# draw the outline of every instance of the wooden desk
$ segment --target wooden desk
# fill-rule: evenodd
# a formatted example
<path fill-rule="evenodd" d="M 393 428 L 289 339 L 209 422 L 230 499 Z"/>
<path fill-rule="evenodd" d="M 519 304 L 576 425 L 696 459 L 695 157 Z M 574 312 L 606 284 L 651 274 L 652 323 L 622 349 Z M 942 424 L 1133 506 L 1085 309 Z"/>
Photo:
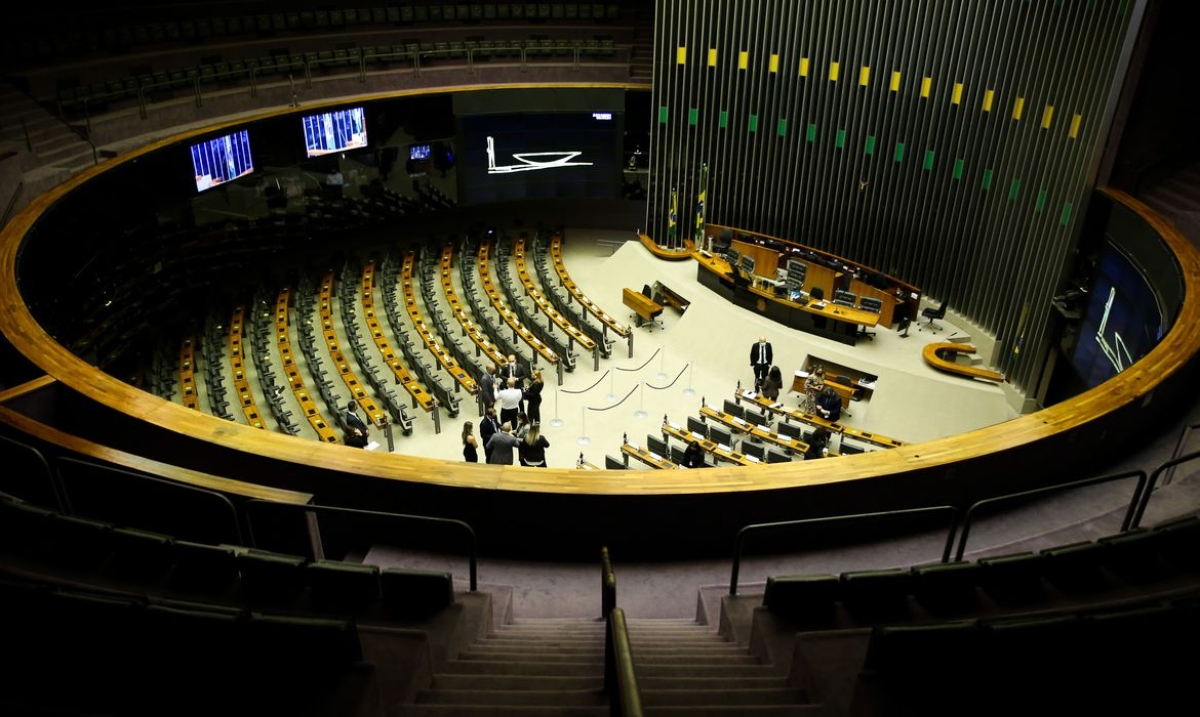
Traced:
<path fill-rule="evenodd" d="M 656 469 L 674 469 L 679 467 L 666 457 L 658 456 L 652 453 L 644 447 L 623 443 L 621 450 L 624 455 L 632 457 Z"/>
<path fill-rule="evenodd" d="M 663 307 L 651 299 L 646 297 L 639 291 L 627 287 L 623 289 L 623 301 L 624 305 L 632 309 L 642 322 L 651 322 L 663 312 Z"/>
<path fill-rule="evenodd" d="M 959 354 L 974 354 L 976 350 L 972 345 L 950 342 L 934 342 L 926 345 L 921 352 L 926 363 L 938 370 L 968 377 L 998 382 L 1002 382 L 1004 378 L 1003 374 L 991 370 L 969 365 L 957 363 L 953 357 Z"/>
<path fill-rule="evenodd" d="M 684 313 L 690 304 L 689 301 L 659 281 L 656 281 L 652 288 L 655 297 L 661 297 L 664 303 L 671 306 L 680 313 Z"/>
<path fill-rule="evenodd" d="M 743 432 L 748 435 L 773 444 L 786 450 L 801 454 L 808 450 L 808 444 L 800 440 L 769 431 L 763 427 L 719 410 L 706 406 L 701 406 L 701 417 L 715 420 L 730 428 Z"/>
<path fill-rule="evenodd" d="M 878 325 L 880 314 L 835 305 L 828 301 L 822 306 L 812 303 L 803 304 L 741 282 L 726 261 L 714 255 L 707 256 L 698 252 L 693 255 L 698 263 L 698 279 L 701 284 L 735 304 L 794 329 L 818 335 L 851 345 L 855 345 L 861 327 L 872 328 Z"/>
<path fill-rule="evenodd" d="M 680 426 L 666 422 L 662 427 L 664 438 L 671 436 L 688 443 L 698 442 L 702 450 L 713 455 L 715 459 L 742 466 L 757 466 L 766 464 L 753 457 L 735 452 L 730 448 L 725 447 L 709 439 L 701 437 Z"/>
<path fill-rule="evenodd" d="M 799 410 L 786 407 L 780 402 L 773 402 L 748 390 L 734 395 L 738 403 L 745 401 L 790 420 L 816 427 L 824 427 L 835 433 L 841 434 L 866 443 L 886 448 L 892 448 L 904 445 L 902 441 L 879 434 L 866 431 L 837 422 L 830 421 L 822 417 Z"/>

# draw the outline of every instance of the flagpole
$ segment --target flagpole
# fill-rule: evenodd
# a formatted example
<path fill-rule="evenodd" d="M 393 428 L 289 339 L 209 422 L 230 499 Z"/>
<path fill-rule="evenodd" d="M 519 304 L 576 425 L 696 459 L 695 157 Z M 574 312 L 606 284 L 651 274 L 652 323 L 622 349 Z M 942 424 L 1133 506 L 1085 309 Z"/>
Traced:
<path fill-rule="evenodd" d="M 701 172 L 700 191 L 698 196 L 696 220 L 695 227 L 694 240 L 697 250 L 704 247 L 705 208 L 707 189 L 708 169 L 707 164 L 703 162 Z"/>

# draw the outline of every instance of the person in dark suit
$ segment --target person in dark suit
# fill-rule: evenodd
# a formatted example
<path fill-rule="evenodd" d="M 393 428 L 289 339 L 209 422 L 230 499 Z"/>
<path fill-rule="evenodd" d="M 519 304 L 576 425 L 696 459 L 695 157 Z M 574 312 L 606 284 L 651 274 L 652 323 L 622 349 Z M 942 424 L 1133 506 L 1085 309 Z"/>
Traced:
<path fill-rule="evenodd" d="M 825 386 L 822 390 L 817 399 L 817 405 L 818 413 L 823 417 L 833 422 L 839 421 L 842 408 L 842 402 L 841 398 L 833 388 L 829 386 Z"/>
<path fill-rule="evenodd" d="M 489 441 L 492 436 L 499 428 L 499 423 L 496 416 L 496 411 L 494 407 L 489 405 L 485 411 L 485 415 L 480 422 L 480 443 L 483 445 L 485 453 L 485 462 L 487 462 L 489 447 Z"/>
<path fill-rule="evenodd" d="M 760 337 L 758 342 L 752 345 L 750 352 L 750 362 L 755 376 L 754 387 L 755 392 L 760 390 L 763 381 L 766 377 L 773 363 L 773 351 L 771 343 L 767 341 L 766 337 Z"/>
<path fill-rule="evenodd" d="M 355 402 L 352 401 L 347 404 L 344 416 L 344 420 L 347 428 L 346 435 L 344 440 L 347 445 L 356 447 L 365 448 L 369 443 L 368 432 L 368 427 L 364 420 L 357 413 L 357 407 Z"/>
<path fill-rule="evenodd" d="M 487 408 L 494 406 L 496 401 L 496 382 L 495 375 L 497 370 L 495 363 L 488 363 L 485 368 L 485 372 L 480 378 L 480 396 L 484 414 Z"/>
<path fill-rule="evenodd" d="M 527 414 L 531 423 L 540 424 L 540 407 L 542 400 L 542 390 L 544 387 L 544 381 L 540 370 L 536 370 L 532 372 L 532 379 L 528 387 L 524 393 L 524 398 L 527 404 Z"/>
<path fill-rule="evenodd" d="M 688 468 L 700 468 L 707 467 L 703 449 L 698 441 L 689 441 L 684 452 L 682 465 Z"/>
<path fill-rule="evenodd" d="M 530 375 L 528 370 L 521 364 L 517 360 L 515 355 L 510 354 L 507 358 L 507 362 L 501 371 L 499 379 L 499 384 L 502 388 L 506 385 L 507 379 L 511 378 L 516 379 L 516 383 L 517 387 L 523 390 Z M 526 412 L 526 402 L 523 395 L 518 405 L 520 412 Z"/>
<path fill-rule="evenodd" d="M 761 395 L 766 398 L 772 401 L 778 401 L 779 395 L 782 388 L 782 378 L 781 371 L 778 366 L 772 366 L 766 378 L 762 383 L 761 388 Z"/>

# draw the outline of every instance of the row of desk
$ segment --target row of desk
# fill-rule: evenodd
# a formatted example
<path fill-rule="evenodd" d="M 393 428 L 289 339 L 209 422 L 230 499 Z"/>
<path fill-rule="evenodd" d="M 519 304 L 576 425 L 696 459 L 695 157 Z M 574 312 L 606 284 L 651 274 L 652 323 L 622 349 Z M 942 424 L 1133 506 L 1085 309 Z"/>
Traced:
<path fill-rule="evenodd" d="M 179 362 L 179 370 L 183 402 L 186 407 L 195 410 L 199 410 L 199 402 L 195 386 L 194 337 L 190 335 L 183 338 L 180 349 Z"/>
<path fill-rule="evenodd" d="M 340 341 L 334 326 L 332 308 L 334 275 L 332 270 L 328 270 L 323 277 L 319 293 L 319 316 L 326 346 L 334 365 L 354 400 L 374 425 L 381 426 L 386 423 L 386 415 L 367 392 L 351 367 L 341 348 Z"/>
<path fill-rule="evenodd" d="M 599 356 L 596 342 L 571 323 L 555 309 L 534 283 L 529 273 L 525 255 L 525 246 L 526 234 L 521 234 L 516 240 L 514 247 L 516 269 L 526 295 L 530 297 L 538 308 L 548 317 L 550 321 L 569 337 L 568 350 L 572 347 L 572 342 L 579 344 L 584 350 L 592 353 L 594 361 L 594 370 L 598 370 L 599 364 Z"/>
<path fill-rule="evenodd" d="M 489 299 L 493 307 L 512 330 L 515 341 L 518 337 L 526 342 L 535 352 L 535 359 L 538 354 L 553 366 L 558 364 L 560 360 L 554 350 L 539 339 L 527 328 L 522 324 L 519 318 L 510 308 L 506 306 L 491 278 L 489 263 L 490 250 L 491 242 L 486 240 L 480 243 L 478 251 L 478 269 L 482 289 Z"/>
<path fill-rule="evenodd" d="M 465 333 L 476 346 L 477 356 L 481 353 L 486 356 L 488 361 L 496 365 L 502 365 L 506 360 L 506 356 L 473 321 L 459 298 L 453 283 L 452 275 L 454 244 L 448 239 L 442 249 L 440 261 L 440 275 L 443 292 L 453 314 Z"/>
<path fill-rule="evenodd" d="M 233 371 L 234 385 L 243 414 L 250 426 L 265 430 L 265 425 L 261 418 L 261 413 L 256 404 L 248 381 L 246 377 L 242 345 L 244 310 L 243 306 L 236 306 L 232 312 L 229 337 L 230 355 Z"/>
<path fill-rule="evenodd" d="M 782 402 L 769 400 L 751 391 L 744 391 L 735 395 L 735 399 L 738 403 L 745 402 L 790 420 L 816 427 L 824 427 L 836 434 L 840 434 L 845 437 L 850 437 L 865 443 L 883 448 L 892 448 L 904 445 L 902 441 L 847 425 L 840 422 L 833 422 L 816 415 L 784 406 Z"/>
<path fill-rule="evenodd" d="M 601 322 L 604 333 L 610 328 L 619 336 L 629 340 L 628 350 L 630 359 L 633 355 L 632 334 L 631 328 L 623 324 L 610 314 L 601 308 L 583 292 L 571 278 L 563 262 L 562 249 L 563 238 L 561 233 L 556 231 L 550 239 L 550 256 L 560 283 L 565 288 L 569 295 L 579 302 L 584 308 Z"/>
<path fill-rule="evenodd" d="M 415 251 L 410 249 L 404 256 L 401 271 L 401 281 L 406 310 L 415 329 L 426 347 L 434 356 L 438 362 L 454 379 L 460 386 L 473 396 L 478 393 L 479 388 L 472 376 L 459 365 L 452 355 L 439 342 L 427 326 L 416 300 L 416 294 L 413 287 L 414 269 L 416 257 Z"/>
<path fill-rule="evenodd" d="M 385 362 L 392 371 L 396 380 L 412 398 L 415 404 L 427 412 L 432 411 L 436 405 L 435 399 L 408 370 L 406 366 L 392 348 L 379 322 L 373 302 L 374 272 L 375 264 L 374 259 L 369 259 L 364 266 L 362 274 L 362 294 L 361 298 L 367 323 L 373 339 Z"/>
<path fill-rule="evenodd" d="M 338 441 L 336 433 L 321 413 L 316 402 L 308 391 L 294 359 L 290 338 L 290 287 L 284 286 L 277 294 L 275 317 L 275 325 L 277 346 L 288 383 L 308 422 L 323 442 L 334 443 Z"/>

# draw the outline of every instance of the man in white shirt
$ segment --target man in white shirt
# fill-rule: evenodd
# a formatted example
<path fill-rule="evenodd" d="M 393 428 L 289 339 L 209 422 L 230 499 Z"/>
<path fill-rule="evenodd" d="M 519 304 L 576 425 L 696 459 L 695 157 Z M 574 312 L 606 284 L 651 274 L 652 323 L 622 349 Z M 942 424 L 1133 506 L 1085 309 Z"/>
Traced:
<path fill-rule="evenodd" d="M 519 386 L 519 379 L 510 377 L 505 382 L 505 387 L 497 392 L 497 397 L 500 403 L 500 422 L 515 426 L 517 415 L 520 410 L 520 403 L 524 393 Z"/>

